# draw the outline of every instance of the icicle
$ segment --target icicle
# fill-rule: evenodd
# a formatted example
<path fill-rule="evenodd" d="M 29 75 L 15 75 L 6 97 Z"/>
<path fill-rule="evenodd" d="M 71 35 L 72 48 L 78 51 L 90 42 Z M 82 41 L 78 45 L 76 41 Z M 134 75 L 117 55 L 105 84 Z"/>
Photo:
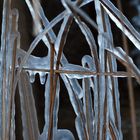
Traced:
<path fill-rule="evenodd" d="M 32 83 L 34 83 L 35 79 L 35 74 L 37 74 L 33 71 L 28 71 L 31 84 Z"/>
<path fill-rule="evenodd" d="M 44 72 L 38 72 L 39 74 L 40 82 L 42 85 L 45 84 L 46 78 L 46 73 Z"/>

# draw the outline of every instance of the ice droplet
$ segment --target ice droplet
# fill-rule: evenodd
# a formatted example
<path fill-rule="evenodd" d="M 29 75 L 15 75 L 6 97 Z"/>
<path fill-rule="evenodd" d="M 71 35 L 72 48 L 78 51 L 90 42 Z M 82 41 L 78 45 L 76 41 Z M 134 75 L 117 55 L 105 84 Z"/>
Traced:
<path fill-rule="evenodd" d="M 34 83 L 35 79 L 35 74 L 37 74 L 33 71 L 28 71 L 30 80 L 30 83 Z"/>

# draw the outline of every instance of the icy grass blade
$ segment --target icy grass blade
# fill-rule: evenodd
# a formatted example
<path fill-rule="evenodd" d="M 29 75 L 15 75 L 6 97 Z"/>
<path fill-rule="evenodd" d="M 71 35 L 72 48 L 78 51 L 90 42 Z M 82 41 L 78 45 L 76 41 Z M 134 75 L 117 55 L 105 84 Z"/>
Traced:
<path fill-rule="evenodd" d="M 80 6 L 81 7 L 92 2 L 94 0 L 83 0 Z"/>
<path fill-rule="evenodd" d="M 69 130 L 65 129 L 58 129 L 58 117 L 59 103 L 59 98 L 60 94 L 59 96 L 60 88 L 60 84 L 59 77 L 57 81 L 56 94 L 54 107 L 54 111 L 53 115 L 54 113 L 53 120 L 53 135 L 54 133 L 53 139 L 55 140 L 56 139 L 60 140 L 58 139 L 63 139 L 74 140 L 74 136 L 73 135 Z"/>
<path fill-rule="evenodd" d="M 62 70 L 75 71 L 82 71 L 80 72 L 84 71 L 83 72 L 87 71 L 91 71 L 87 68 L 85 68 L 79 65 L 69 64 L 67 64 L 63 66 L 62 69 Z M 73 78 L 80 79 L 84 78 L 85 77 L 92 77 L 92 75 L 88 75 L 74 74 L 66 74 L 68 78 L 73 79 Z"/>
<path fill-rule="evenodd" d="M 136 80 L 140 83 L 140 71 L 134 63 L 132 59 L 124 52 L 126 51 L 123 51 L 123 49 L 119 47 L 116 48 L 113 48 L 115 49 L 111 50 L 107 48 L 105 49 L 111 53 L 124 64 L 124 65 L 129 67 L 131 72 L 133 72 L 135 75 Z"/>
<path fill-rule="evenodd" d="M 2 26 L 1 45 L 1 66 L 0 70 L 1 74 L 0 81 L 1 82 L 0 87 L 0 110 L 2 111 L 0 114 L 0 124 L 2 127 L 2 128 L 0 127 L 0 139 L 6 139 L 13 138 L 14 140 L 14 131 L 15 127 L 14 115 L 15 115 L 14 108 L 14 92 L 13 92 L 11 87 L 14 87 L 14 85 L 11 85 L 11 80 L 14 80 L 10 77 L 14 76 L 10 74 L 10 67 L 12 63 L 13 57 L 13 49 L 17 47 L 16 46 L 17 44 L 15 43 L 18 35 L 17 31 L 17 27 L 18 15 L 15 11 L 11 10 L 11 1 L 9 1 L 5 0 L 3 4 L 3 15 Z M 16 16 L 15 17 L 15 18 L 12 17 Z"/>
<path fill-rule="evenodd" d="M 121 140 L 120 139 L 120 134 L 118 132 L 116 127 L 112 121 L 113 120 L 110 120 L 109 125 L 109 130 L 111 135 L 111 139 Z"/>
<path fill-rule="evenodd" d="M 90 89 L 90 79 L 86 78 L 84 78 L 82 82 L 84 83 L 82 83 L 83 85 L 83 89 L 84 93 L 83 100 L 83 104 L 84 112 L 86 120 L 86 126 L 88 134 L 89 139 L 93 139 L 94 135 L 93 131 L 94 133 L 93 125 L 94 121 L 93 114 L 92 101 L 92 97 Z"/>
<path fill-rule="evenodd" d="M 111 136 L 109 132 L 107 132 L 109 129 L 109 122 L 110 118 L 114 121 L 115 120 L 114 113 L 113 103 L 112 90 L 113 92 L 112 88 L 112 84 L 111 77 L 108 76 L 106 79 L 107 84 L 107 88 L 106 101 L 106 115 L 105 113 L 106 116 L 105 117 L 106 121 L 105 119 L 106 124 L 105 122 L 106 132 L 106 139 L 109 139 L 107 138 Z M 107 69 L 108 72 L 109 70 L 109 66 L 107 66 L 108 71 Z"/>
<path fill-rule="evenodd" d="M 61 76 L 67 89 L 71 103 L 73 107 L 74 111 L 77 116 L 79 116 L 79 114 L 80 112 L 78 111 L 82 109 L 82 105 L 80 100 L 77 101 L 78 98 L 76 100 L 76 96 L 79 97 L 76 95 L 75 96 L 75 92 L 74 94 L 71 86 L 69 83 L 69 81 L 65 75 L 61 74 Z M 80 106 L 78 106 L 78 102 L 80 101 Z"/>
<path fill-rule="evenodd" d="M 12 79 L 10 81 L 10 95 L 11 101 L 9 105 L 9 121 L 11 117 L 11 119 L 10 126 L 9 124 L 10 138 L 11 140 L 15 140 L 15 99 L 14 101 L 15 97 L 15 91 L 16 89 L 14 81 L 15 81 L 15 74 L 16 76 L 15 72 L 16 62 L 17 53 L 17 49 L 20 45 L 20 33 L 18 31 L 18 25 L 19 13 L 17 9 L 12 9 L 11 12 L 11 17 L 10 15 L 12 24 L 11 31 L 11 38 L 14 38 L 14 41 L 12 47 L 12 58 L 11 62 L 12 60 L 10 67 L 11 67 L 10 78 L 8 79 Z"/>
<path fill-rule="evenodd" d="M 98 36 L 99 52 L 99 58 L 100 72 L 105 72 L 105 68 L 106 60 L 104 47 L 108 45 L 107 42 L 107 41 L 103 35 L 101 35 L 105 32 L 104 29 L 104 22 L 103 18 L 104 20 L 104 15 L 101 10 L 100 4 L 98 0 L 95 1 L 96 18 L 98 26 L 98 31 L 99 35 Z M 106 91 L 106 89 L 105 76 L 103 75 L 99 77 L 99 102 L 98 100 L 99 106 L 99 114 L 98 118 L 99 116 L 98 126 L 99 124 L 98 129 L 98 139 L 102 139 L 104 135 L 103 131 L 104 127 L 103 128 L 105 121 L 104 110 Z"/>
<path fill-rule="evenodd" d="M 107 98 L 107 106 L 106 121 L 106 128 L 107 132 L 106 133 L 107 137 L 111 137 L 113 140 L 113 136 L 118 140 L 118 139 L 122 139 L 122 134 L 120 126 L 121 126 L 120 121 L 121 123 L 120 117 L 119 102 L 119 98 L 117 98 L 119 93 L 119 92 L 114 91 L 117 89 L 115 89 L 116 87 L 114 86 L 117 86 L 113 84 L 115 84 L 114 78 L 112 79 L 109 75 L 106 80 L 107 82 L 107 93 L 106 98 L 107 96 L 106 100 Z M 110 125 L 110 123 L 111 121 L 114 126 L 112 129 L 112 131 L 110 130 L 109 132 Z M 109 63 L 107 66 L 107 71 L 110 72 L 111 66 Z M 117 135 L 113 135 L 117 133 L 119 135 L 115 136 Z M 110 60 L 109 58 L 108 62 Z"/>
<path fill-rule="evenodd" d="M 82 122 L 79 116 L 77 116 L 75 120 L 76 131 L 77 131 L 78 136 L 79 140 L 86 140 L 87 139 L 85 135 L 83 127 L 84 127 Z"/>
<path fill-rule="evenodd" d="M 73 90 L 70 84 L 69 85 L 69 81 L 68 79 L 65 75 L 61 74 L 61 76 L 67 89 L 69 96 L 69 98 L 75 113 L 78 118 L 79 119 L 74 121 L 76 121 L 76 125 L 79 125 L 77 126 L 79 127 L 75 126 L 77 127 L 76 130 L 77 128 L 77 133 L 80 134 L 82 134 L 84 137 L 85 138 L 87 139 L 88 138 L 87 131 L 85 125 L 85 118 L 84 114 L 81 100 L 78 98 L 78 96 Z M 78 137 L 82 137 L 79 135 L 78 135 Z M 82 138 L 81 140 L 83 140 Z M 80 128 L 79 126 L 80 125 Z"/>
<path fill-rule="evenodd" d="M 122 137 L 121 126 L 121 117 L 119 111 L 120 113 L 120 105 L 119 98 L 120 100 L 119 93 L 120 95 L 118 88 L 118 81 L 117 77 L 111 77 L 111 80 L 110 77 L 108 77 L 108 82 L 106 82 L 111 84 L 108 84 L 108 88 L 106 89 L 110 90 L 106 93 L 110 94 L 108 93 L 112 94 L 113 92 L 113 94 L 111 97 L 111 95 L 106 99 L 111 100 L 113 97 L 114 102 L 113 100 L 114 104 L 114 107 L 111 113 L 109 113 L 110 119 L 112 119 L 114 123 L 117 122 L 116 124 L 117 124 L 120 135 L 120 137 Z M 108 38 L 110 38 L 110 40 L 112 43 L 110 44 L 109 42 L 108 47 L 111 51 L 114 48 L 113 37 L 111 29 L 111 27 L 108 15 L 107 14 L 106 12 L 105 17 L 105 22 L 107 33 Z M 116 58 L 114 56 L 110 55 L 108 55 L 108 62 L 109 62 L 107 66 L 108 71 L 110 72 L 115 71 L 113 72 L 117 71 L 117 67 Z M 115 118 L 114 119 L 114 114 L 117 117 Z M 111 105 L 107 106 L 110 107 L 110 106 Z M 110 109 L 109 109 L 110 111 L 112 110 Z M 110 93 L 111 91 L 112 93 Z"/>
<path fill-rule="evenodd" d="M 68 33 L 69 33 L 69 29 L 71 25 L 72 21 L 73 18 L 72 18 L 71 14 L 68 14 L 64 19 L 64 20 L 62 24 L 57 37 L 55 42 L 55 46 L 56 54 L 57 54 L 59 58 L 59 60 L 62 54 L 63 50 L 67 37 Z"/>
<path fill-rule="evenodd" d="M 56 88 L 56 93 L 54 106 L 53 117 L 53 132 L 54 136 L 52 137 L 55 137 L 56 132 L 57 134 L 58 128 L 58 115 L 59 107 L 59 103 L 60 89 L 60 81 L 58 76 Z"/>
<path fill-rule="evenodd" d="M 37 0 L 32 0 L 33 2 L 34 8 L 35 6 L 35 12 L 36 10 L 40 18 L 40 21 L 41 19 L 44 26 L 48 26 L 49 22 L 49 21 L 45 15 L 45 14 L 41 5 L 39 1 Z M 50 29 L 48 32 L 48 34 L 52 42 L 55 42 L 56 38 L 55 34 L 53 30 L 54 29 Z"/>
<path fill-rule="evenodd" d="M 99 109 L 98 111 L 99 106 L 98 97 L 98 91 L 99 93 L 98 88 L 98 76 L 94 76 L 94 77 L 89 79 L 89 82 L 91 83 L 88 83 L 90 87 L 93 92 L 92 95 L 89 95 L 92 97 L 93 95 L 94 99 L 92 102 L 95 104 L 93 105 L 94 111 L 94 122 L 92 121 L 90 121 L 94 123 L 93 129 L 94 137 L 92 137 L 96 140 L 97 138 L 97 134 L 98 120 L 99 122 L 98 117 L 98 113 Z M 97 71 L 95 63 L 95 61 L 91 56 L 87 55 L 85 55 L 82 59 L 82 66 L 86 67 L 84 66 L 86 66 L 90 68 L 91 70 L 96 71 Z M 89 94 L 92 94 L 90 92 L 92 91 L 89 91 Z M 85 89 L 82 90 L 85 92 Z M 92 123 L 91 124 L 92 126 Z"/>
<path fill-rule="evenodd" d="M 100 133 L 100 138 L 101 140 L 103 136 L 103 132 L 104 118 L 104 106 L 105 102 L 106 90 L 105 75 L 104 77 L 103 75 L 99 77 L 99 83 L 102 83 L 100 84 L 99 85 L 99 89 L 100 87 L 99 92 L 99 108 L 100 112 L 99 110 L 100 118 L 100 131 L 99 129 Z M 104 44 L 106 44 L 106 43 L 102 37 L 103 40 L 100 41 L 102 42 L 100 47 L 99 50 L 100 67 L 100 71 L 103 72 L 105 72 L 105 57 Z"/>
<path fill-rule="evenodd" d="M 104 8 L 110 17 L 118 27 L 132 42 L 140 51 L 140 35 L 134 28 L 128 20 L 114 5 L 108 0 L 100 0 L 101 3 Z"/>
<path fill-rule="evenodd" d="M 82 89 L 80 84 L 79 83 L 77 79 L 69 79 L 70 83 L 72 88 L 75 93 L 76 95 L 77 93 L 77 95 L 80 100 L 83 96 L 83 89 Z"/>
<path fill-rule="evenodd" d="M 31 140 L 35 139 L 34 140 L 39 138 L 39 130 L 37 116 L 35 105 L 34 97 L 33 96 L 32 87 L 29 80 L 29 77 L 26 72 L 22 71 L 20 74 L 19 83 L 18 83 L 20 98 L 21 108 L 22 116 L 23 132 L 23 136 L 24 140 Z"/>

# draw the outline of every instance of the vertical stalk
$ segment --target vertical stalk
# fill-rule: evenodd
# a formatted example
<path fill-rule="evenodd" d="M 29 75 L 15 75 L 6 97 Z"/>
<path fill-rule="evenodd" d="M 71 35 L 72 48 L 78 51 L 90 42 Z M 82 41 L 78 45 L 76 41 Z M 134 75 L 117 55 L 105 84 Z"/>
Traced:
<path fill-rule="evenodd" d="M 55 98 L 54 95 L 54 88 L 53 90 L 54 86 L 54 44 L 51 44 L 50 49 L 50 110 L 49 123 L 48 136 L 48 140 L 52 140 L 53 136 L 53 111 Z"/>
<path fill-rule="evenodd" d="M 132 79 L 129 75 L 127 79 L 128 91 L 129 94 L 130 108 L 131 121 L 132 127 L 132 132 L 133 140 L 138 140 L 137 130 L 136 119 L 135 103 L 134 92 L 132 81 Z M 122 38 L 124 49 L 127 55 L 128 53 L 129 55 L 128 45 L 129 47 L 128 42 L 126 37 L 123 33 L 122 36 Z M 123 11 L 122 5 L 120 0 L 117 0 L 117 4 L 120 11 L 121 9 L 122 13 Z M 127 72 L 129 72 L 129 68 L 127 65 Z"/>
<path fill-rule="evenodd" d="M 1 91 L 0 90 L 1 98 L 0 96 L 1 100 L 0 102 L 2 103 L 1 106 L 0 122 L 2 127 L 0 131 L 1 131 L 0 134 L 2 136 L 0 136 L 2 140 L 8 140 L 8 137 L 6 135 L 7 131 L 7 127 L 6 123 L 7 124 L 6 120 L 7 116 L 7 112 L 6 114 L 8 107 L 7 109 L 6 102 L 6 97 L 8 92 L 7 87 L 8 76 L 7 71 L 7 48 L 8 42 L 9 26 L 9 16 L 10 10 L 11 0 L 4 0 L 3 4 L 3 8 L 2 23 L 2 27 L 1 44 L 1 49 L 0 47 L 1 55 L 1 75 L 2 73 L 0 81 L 1 85 L 0 89 Z"/>

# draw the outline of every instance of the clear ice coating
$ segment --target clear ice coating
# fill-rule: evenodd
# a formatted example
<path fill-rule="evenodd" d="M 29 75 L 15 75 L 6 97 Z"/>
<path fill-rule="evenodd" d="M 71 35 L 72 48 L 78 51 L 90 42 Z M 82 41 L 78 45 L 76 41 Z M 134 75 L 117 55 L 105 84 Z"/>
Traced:
<path fill-rule="evenodd" d="M 28 8 L 31 14 L 34 25 L 34 34 L 35 38 L 28 48 L 27 52 L 21 49 L 20 39 L 22 39 L 18 30 L 18 26 L 19 14 L 17 9 L 12 9 L 11 7 L 13 0 L 4 0 L 3 6 L 2 25 L 0 56 L 0 140 L 16 140 L 15 135 L 15 127 L 16 129 L 15 116 L 16 110 L 15 97 L 16 87 L 18 87 L 20 102 L 21 118 L 23 130 L 22 134 L 24 140 L 75 140 L 75 136 L 71 131 L 66 128 L 58 128 L 59 117 L 58 118 L 59 110 L 61 85 L 60 78 L 63 82 L 67 90 L 67 93 L 75 115 L 75 127 L 79 140 L 122 140 L 121 122 L 118 81 L 117 76 L 112 76 L 111 72 L 117 72 L 117 67 L 116 58 L 126 67 L 130 67 L 130 71 L 134 78 L 140 83 L 140 71 L 136 66 L 130 56 L 129 57 L 121 47 L 114 47 L 113 38 L 109 17 L 114 21 L 117 26 L 133 43 L 140 51 L 140 35 L 133 27 L 124 15 L 112 4 L 110 0 L 81 0 L 77 1 L 65 0 L 61 0 L 61 3 L 65 10 L 58 14 L 55 18 L 50 21 L 48 20 L 39 0 L 25 0 Z M 67 59 L 63 50 L 66 44 L 68 35 L 71 28 L 72 22 L 76 22 L 87 43 L 91 54 L 85 54 L 81 60 L 81 65 L 71 64 Z M 37 73 L 39 76 L 40 84 L 44 85 L 45 89 L 44 94 L 45 103 L 44 112 L 45 125 L 44 123 L 43 133 L 39 131 L 38 119 L 34 96 L 31 83 L 35 83 Z M 43 41 L 49 53 L 44 57 L 38 57 L 31 54 L 41 40 Z M 94 6 L 96 13 L 96 22 L 89 17 L 81 8 L 81 7 L 91 3 L 90 2 L 94 2 Z M 87 22 L 93 26 L 97 30 L 98 36 L 98 41 L 94 36 Z M 52 28 L 60 22 L 60 29 L 57 36 Z M 138 19 L 139 15 L 132 20 L 139 25 Z M 133 0 L 133 5 L 139 4 L 138 0 Z M 136 6 L 139 13 L 140 13 L 140 6 Z M 53 67 L 51 64 L 52 60 L 54 62 Z"/>
<path fill-rule="evenodd" d="M 94 75 L 88 75 L 80 74 L 80 72 L 86 72 L 91 71 L 87 68 L 85 68 L 81 66 L 72 64 L 67 64 L 63 66 L 62 69 L 63 70 L 68 71 L 66 75 L 67 75 L 67 77 L 71 79 L 76 78 L 77 79 L 81 79 L 85 77 L 91 77 Z M 74 72 L 79 72 L 79 74 L 69 74 L 69 71 Z"/>
<path fill-rule="evenodd" d="M 55 135 L 54 140 L 75 140 L 74 136 L 73 135 L 69 130 L 65 129 L 58 129 Z"/>
<path fill-rule="evenodd" d="M 104 8 L 110 17 L 114 22 L 121 31 L 122 29 L 122 31 L 132 42 L 135 46 L 136 47 L 140 50 L 140 35 L 134 28 L 125 16 L 109 1 L 111 0 L 105 0 L 107 1 L 100 0 Z M 123 24 L 121 23 L 120 22 L 120 21 L 124 23 Z M 111 10 L 111 11 L 109 10 L 110 8 Z M 110 12 L 113 11 L 113 13 Z"/>

